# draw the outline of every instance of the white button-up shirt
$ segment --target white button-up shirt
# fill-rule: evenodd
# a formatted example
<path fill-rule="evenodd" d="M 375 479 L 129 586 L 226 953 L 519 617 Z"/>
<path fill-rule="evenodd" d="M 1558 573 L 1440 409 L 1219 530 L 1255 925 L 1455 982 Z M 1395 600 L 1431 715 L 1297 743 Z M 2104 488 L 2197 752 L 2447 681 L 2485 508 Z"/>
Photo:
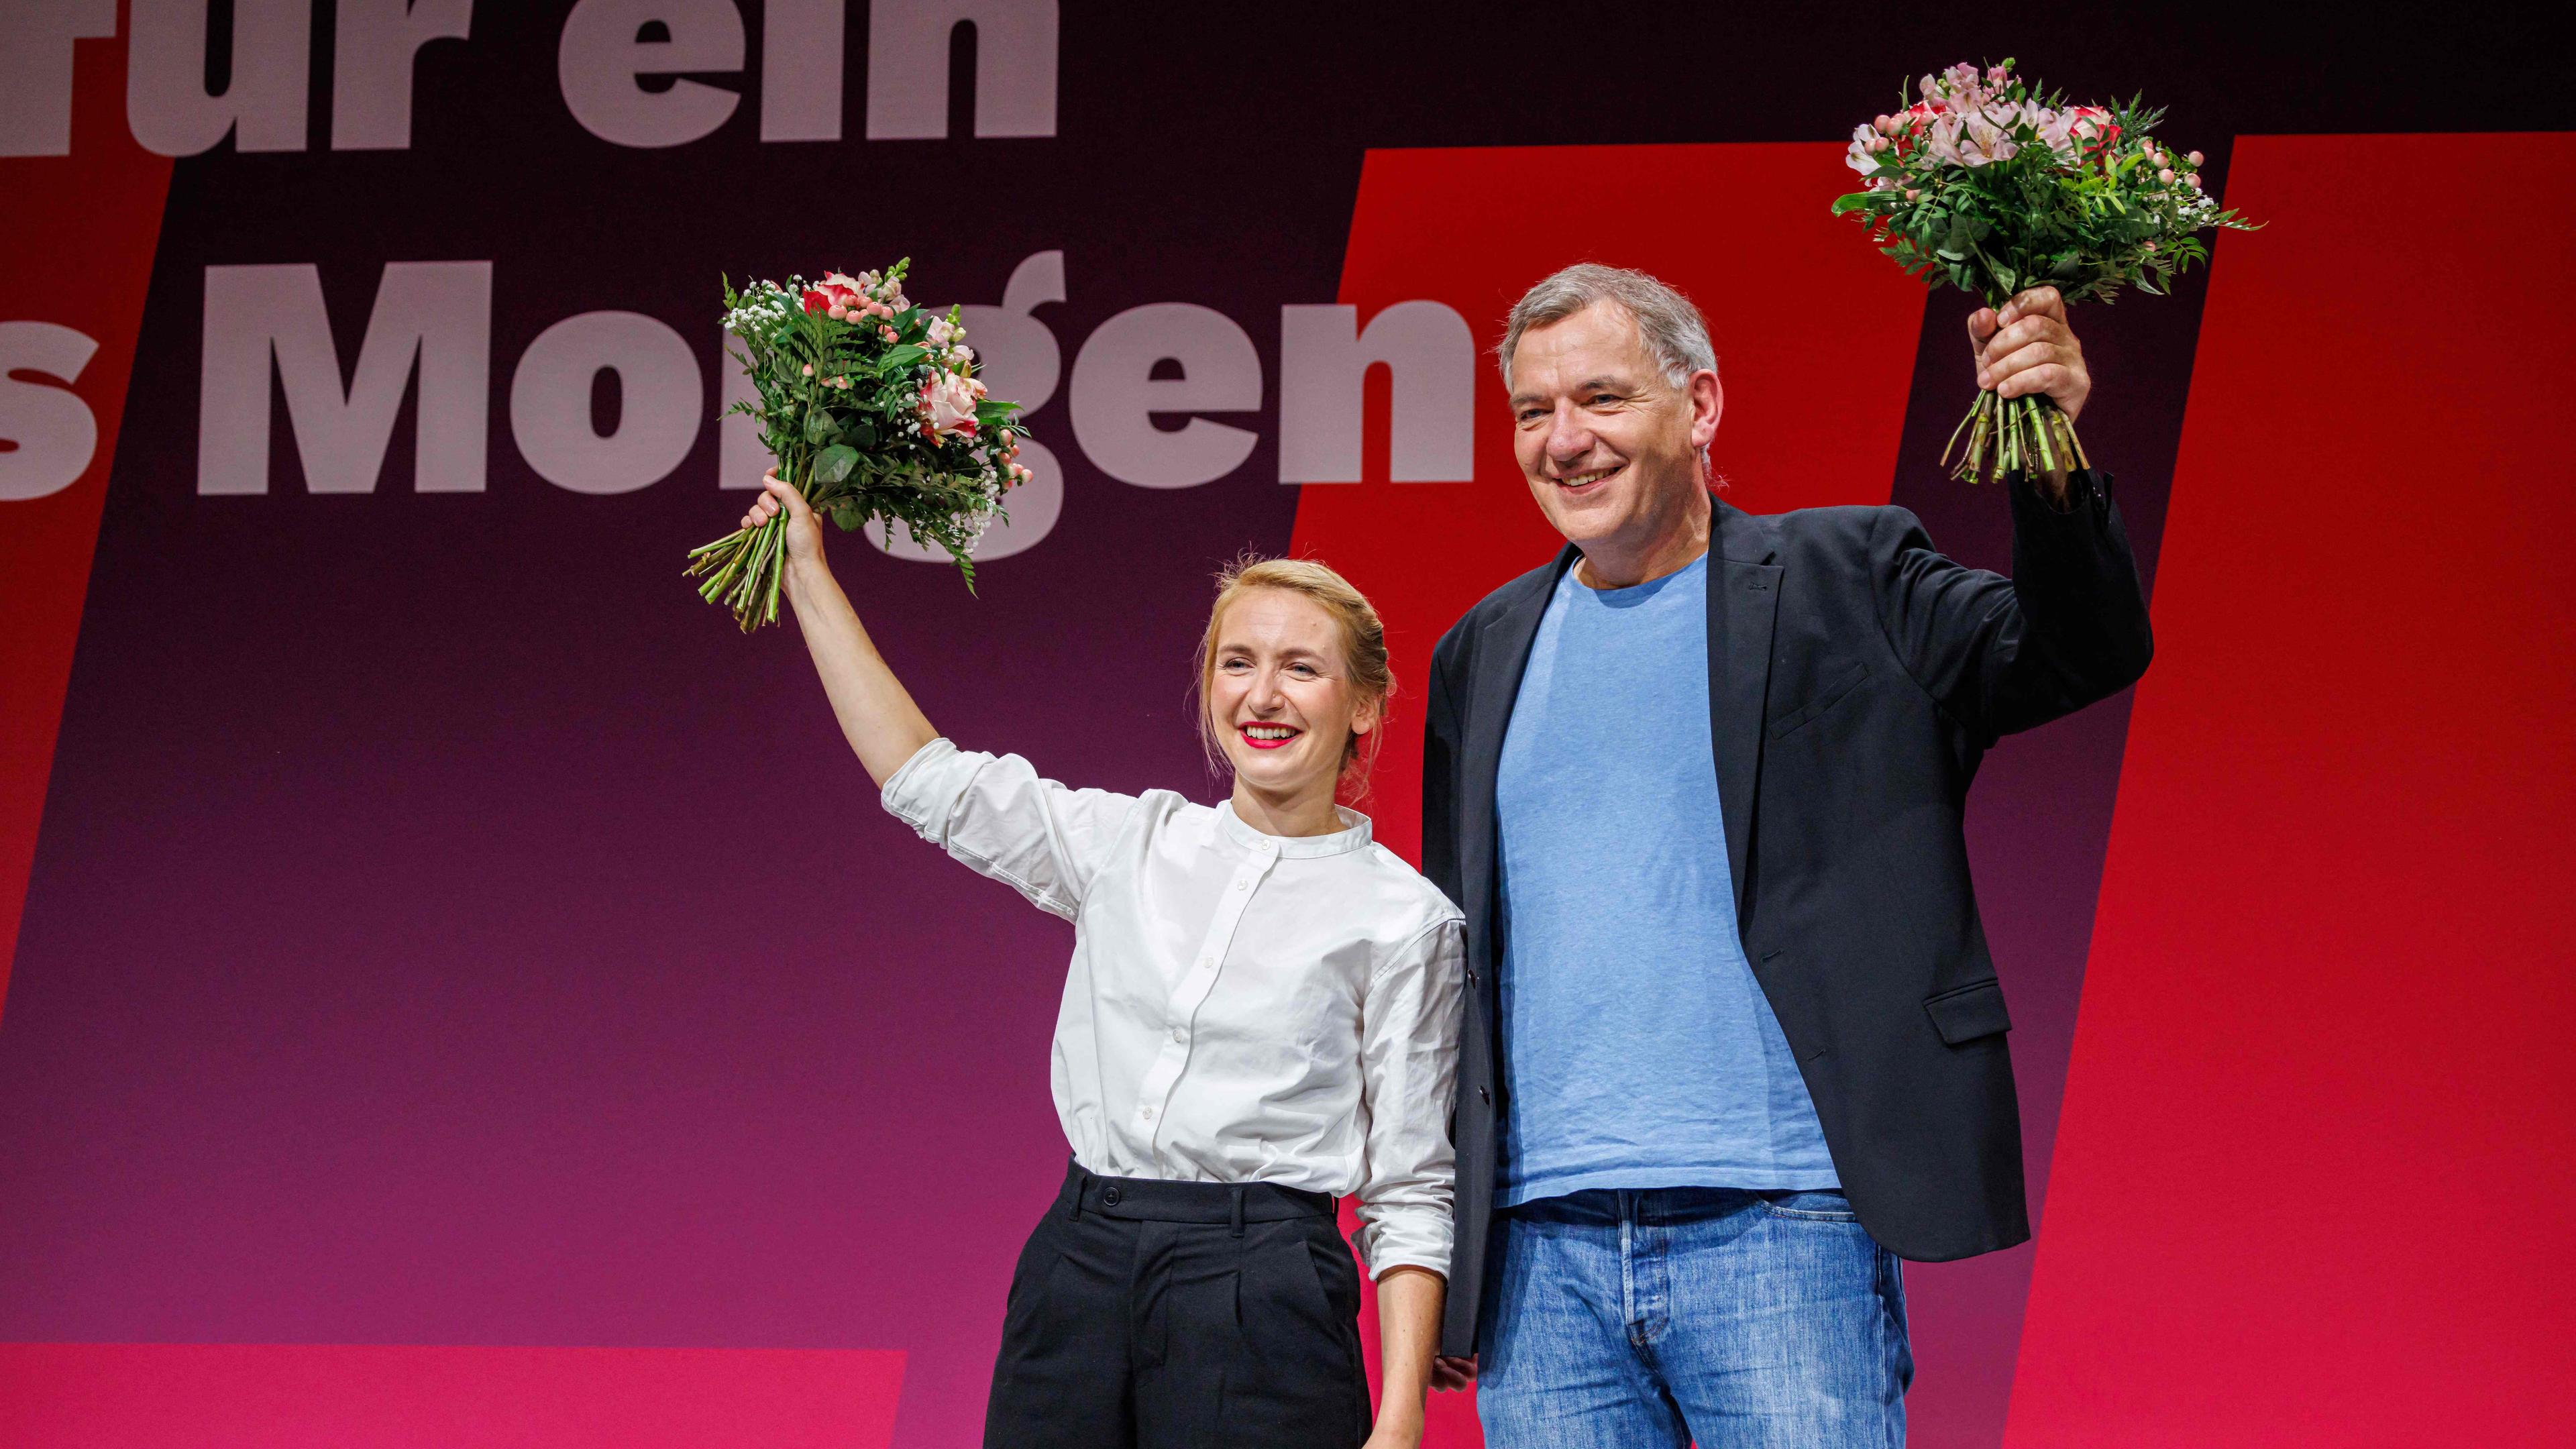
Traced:
<path fill-rule="evenodd" d="M 884 806 L 953 856 L 1075 924 L 1075 943 L 1052 1050 L 1053 1100 L 1077 1162 L 1101 1175 L 1228 1183 L 1262 1182 L 1359 1199 L 1357 1248 L 1374 1276 L 1402 1264 L 1449 1271 L 1455 1161 L 1450 1136 L 1462 999 L 1462 916 L 1433 885 L 1372 839 L 1366 817 L 1343 810 L 1344 831 L 1309 838 L 1264 835 L 1225 806 L 1204 807 L 1165 790 L 1134 797 L 1046 781 L 1022 757 L 963 752 L 942 738 L 923 747 L 884 785 Z"/>

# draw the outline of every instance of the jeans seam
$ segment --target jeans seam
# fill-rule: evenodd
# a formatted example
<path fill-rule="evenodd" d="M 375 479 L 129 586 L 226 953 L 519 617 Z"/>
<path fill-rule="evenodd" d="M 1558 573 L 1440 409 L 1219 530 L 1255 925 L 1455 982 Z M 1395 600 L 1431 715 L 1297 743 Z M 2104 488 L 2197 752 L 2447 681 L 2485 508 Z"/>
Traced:
<path fill-rule="evenodd" d="M 1879 1299 L 1882 1328 L 1881 1358 L 1891 1372 L 1895 1372 L 1900 1358 L 1904 1361 L 1902 1373 L 1896 1373 L 1899 1410 L 1901 1414 L 1903 1396 L 1910 1388 L 1913 1375 L 1908 1326 L 1900 1316 L 1902 1296 L 1902 1267 L 1896 1256 L 1882 1245 L 1877 1248 Z M 1902 1443 L 1900 1428 L 1899 1449 Z"/>
<path fill-rule="evenodd" d="M 1623 1333 L 1635 1343 L 1636 1302 L 1633 1257 L 1633 1237 L 1634 1221 L 1631 1198 L 1626 1190 L 1620 1190 L 1618 1200 Z"/>
<path fill-rule="evenodd" d="M 1758 1198 L 1758 1202 L 1765 1213 L 1777 1218 L 1805 1221 L 1837 1223 L 1858 1223 L 1858 1215 L 1856 1211 L 1836 1212 L 1819 1212 L 1781 1207 L 1766 1198 Z"/>

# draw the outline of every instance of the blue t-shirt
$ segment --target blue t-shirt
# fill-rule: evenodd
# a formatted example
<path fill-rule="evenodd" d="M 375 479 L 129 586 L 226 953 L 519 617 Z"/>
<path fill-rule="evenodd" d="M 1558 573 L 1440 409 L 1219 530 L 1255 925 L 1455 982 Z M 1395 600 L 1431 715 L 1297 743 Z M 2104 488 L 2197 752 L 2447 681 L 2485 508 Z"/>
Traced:
<path fill-rule="evenodd" d="M 1539 626 L 1500 758 L 1498 789 L 1506 950 L 1499 984 L 1507 1094 L 1500 1182 L 1504 1206 L 1595 1188 L 1821 1189 L 1839 1185 L 1808 1091 L 1740 943 L 1712 746 L 1707 640 L 1707 558 L 1631 589 L 1593 590 L 1566 571 Z"/>

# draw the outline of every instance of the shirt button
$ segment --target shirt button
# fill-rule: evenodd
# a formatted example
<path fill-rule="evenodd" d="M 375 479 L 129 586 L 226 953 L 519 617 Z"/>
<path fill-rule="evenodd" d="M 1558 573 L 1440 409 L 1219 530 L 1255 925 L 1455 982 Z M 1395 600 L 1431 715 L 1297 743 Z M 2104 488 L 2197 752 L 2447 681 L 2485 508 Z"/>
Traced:
<path fill-rule="evenodd" d="M 1244 891 L 1249 889 L 1250 884 L 1249 880 L 1239 878 L 1235 883 L 1234 889 L 1239 892 Z"/>
<path fill-rule="evenodd" d="M 1118 1186 L 1112 1185 L 1105 1188 L 1102 1194 L 1102 1200 L 1106 1205 L 1115 1206 L 1123 1201 L 1123 1192 Z"/>
<path fill-rule="evenodd" d="M 1185 1043 L 1187 1038 L 1186 1028 L 1181 1026 L 1173 1026 L 1171 1033 L 1172 1038 L 1175 1043 Z"/>
<path fill-rule="evenodd" d="M 1155 1114 L 1154 1109 L 1151 1105 L 1145 1105 L 1140 1108 L 1140 1115 L 1143 1119 L 1151 1120 Z"/>

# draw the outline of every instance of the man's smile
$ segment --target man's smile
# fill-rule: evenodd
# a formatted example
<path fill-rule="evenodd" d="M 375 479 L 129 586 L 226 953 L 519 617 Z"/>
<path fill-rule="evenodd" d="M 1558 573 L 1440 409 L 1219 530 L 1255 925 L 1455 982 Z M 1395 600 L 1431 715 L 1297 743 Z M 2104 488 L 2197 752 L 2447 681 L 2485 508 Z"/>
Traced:
<path fill-rule="evenodd" d="M 1576 474 L 1553 478 L 1548 481 L 1565 494 L 1578 497 L 1587 496 L 1624 470 L 1627 465 L 1623 462 L 1604 468 L 1599 468 Z"/>

